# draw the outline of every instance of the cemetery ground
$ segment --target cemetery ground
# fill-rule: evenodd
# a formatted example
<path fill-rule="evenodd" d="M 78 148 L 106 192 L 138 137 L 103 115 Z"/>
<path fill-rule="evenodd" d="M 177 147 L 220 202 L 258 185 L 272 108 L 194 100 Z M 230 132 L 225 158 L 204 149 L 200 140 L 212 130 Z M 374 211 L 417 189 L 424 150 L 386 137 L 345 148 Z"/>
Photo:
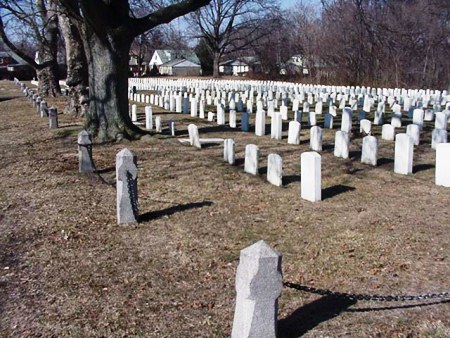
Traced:
<path fill-rule="evenodd" d="M 235 276 L 240 250 L 262 239 L 283 254 L 283 281 L 344 292 L 389 295 L 449 291 L 450 260 L 450 191 L 433 183 L 435 154 L 430 145 L 431 127 L 426 127 L 426 138 L 414 151 L 414 173 L 404 177 L 393 172 L 394 142 L 380 140 L 381 126 L 372 126 L 379 141 L 378 167 L 360 164 L 361 137 L 354 122 L 349 161 L 332 156 L 335 130 L 324 130 L 324 148 L 322 152 L 322 201 L 313 203 L 300 199 L 300 154 L 309 150 L 309 129 L 302 126 L 301 145 L 288 145 L 286 125 L 282 141 L 271 140 L 269 135 L 260 137 L 185 115 L 169 113 L 155 107 L 154 116 L 160 115 L 165 126 L 163 133 L 145 137 L 139 141 L 93 145 L 93 156 L 99 174 L 78 174 L 77 135 L 82 128 L 82 118 L 59 114 L 59 129 L 49 130 L 47 118 L 41 118 L 12 82 L 0 82 L 1 145 L 0 150 L 0 337 L 226 337 L 230 335 L 235 301 Z M 279 300 L 280 337 L 450 337 L 450 304 L 446 302 L 358 302 L 300 292 L 285 288 Z M 129 225 L 116 225 L 115 156 L 125 146 L 137 155 L 140 223 Z M 198 149 L 180 144 L 177 138 L 186 138 L 188 123 L 198 124 L 200 137 L 234 138 L 236 145 L 236 166 L 223 162 L 223 146 L 215 145 Z M 275 152 L 283 157 L 283 187 L 272 186 L 265 179 L 267 155 Z M 260 176 L 251 176 L 243 172 L 244 147 L 251 142 L 261 149 Z M 176 123 L 177 137 L 169 136 L 166 122 L 171 119 Z M 49 101 L 63 111 L 64 98 Z M 143 106 L 139 106 L 140 119 L 143 123 Z"/>

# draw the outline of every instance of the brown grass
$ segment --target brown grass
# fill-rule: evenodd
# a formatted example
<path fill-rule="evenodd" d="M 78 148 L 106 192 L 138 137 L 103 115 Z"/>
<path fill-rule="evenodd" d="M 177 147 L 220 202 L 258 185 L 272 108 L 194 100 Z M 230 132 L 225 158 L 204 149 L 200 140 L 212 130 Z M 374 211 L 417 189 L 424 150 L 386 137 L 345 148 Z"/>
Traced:
<path fill-rule="evenodd" d="M 175 119 L 179 138 L 187 135 L 187 124 L 195 121 L 203 137 L 235 138 L 238 163 L 232 167 L 222 161 L 222 146 L 212 146 L 199 150 L 183 145 L 165 134 L 125 144 L 94 144 L 93 157 L 106 183 L 114 183 L 115 154 L 126 146 L 138 155 L 140 212 L 145 220 L 138 225 L 116 226 L 115 187 L 105 183 L 95 174 L 78 174 L 76 135 L 82 128 L 82 120 L 68 115 L 59 115 L 60 129 L 49 131 L 47 119 L 41 119 L 12 83 L 0 82 L 0 95 L 18 97 L 0 102 L 1 129 L 0 242 L 0 337 L 226 337 L 230 335 L 234 306 L 234 280 L 240 250 L 262 238 L 282 253 L 284 280 L 338 291 L 385 294 L 412 294 L 449 290 L 450 265 L 449 214 L 450 190 L 434 184 L 434 152 L 429 145 L 431 125 L 427 126 L 425 142 L 414 151 L 414 175 L 404 176 L 393 173 L 394 142 L 380 141 L 380 165 L 375 168 L 359 163 L 361 139 L 355 132 L 352 141 L 352 160 L 337 159 L 332 155 L 334 131 L 324 130 L 325 149 L 322 153 L 322 178 L 324 201 L 317 203 L 306 202 L 299 197 L 300 153 L 308 150 L 309 138 L 306 128 L 302 133 L 302 145 L 295 146 L 231 129 L 182 115 L 155 110 L 164 120 Z M 450 337 L 449 303 L 403 308 L 405 304 L 362 302 L 355 304 L 285 289 L 280 298 L 280 327 L 285 336 L 331 337 Z M 262 168 L 270 152 L 280 153 L 284 162 L 285 186 L 278 188 L 266 182 L 264 175 L 254 177 L 243 173 L 244 146 L 255 142 L 261 149 Z M 62 110 L 65 101 L 59 99 L 53 102 Z M 375 127 L 376 136 L 380 136 L 381 128 Z M 387 310 L 376 310 L 382 306 L 393 307 Z"/>

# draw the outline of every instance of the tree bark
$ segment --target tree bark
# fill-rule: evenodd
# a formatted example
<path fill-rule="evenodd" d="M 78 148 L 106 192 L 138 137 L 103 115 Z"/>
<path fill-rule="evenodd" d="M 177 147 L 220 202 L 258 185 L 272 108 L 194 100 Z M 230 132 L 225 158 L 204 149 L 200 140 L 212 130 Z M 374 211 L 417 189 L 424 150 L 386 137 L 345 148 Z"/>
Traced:
<path fill-rule="evenodd" d="M 128 72 L 129 52 L 131 45 L 132 37 L 123 32 L 121 37 L 113 34 L 103 38 L 92 32 L 87 32 L 88 36 L 84 41 L 84 46 L 88 60 L 89 70 L 89 109 L 86 115 L 86 123 L 85 127 L 89 134 L 99 137 L 100 141 L 108 141 L 137 138 L 145 132 L 134 125 L 131 120 L 128 110 Z"/>
<path fill-rule="evenodd" d="M 214 78 L 218 78 L 220 75 L 219 69 L 220 59 L 220 53 L 218 52 L 214 52 L 213 55 L 213 76 Z"/>
<path fill-rule="evenodd" d="M 61 6 L 59 13 L 59 19 L 60 29 L 63 36 L 66 50 L 67 74 L 66 83 L 69 87 L 69 98 L 66 107 L 66 112 L 82 116 L 86 114 L 88 99 L 88 94 L 87 90 L 88 82 L 88 67 L 82 39 L 78 27 L 71 20 L 68 12 L 66 8 Z M 74 7 L 77 3 L 72 0 L 72 1 Z"/>
<path fill-rule="evenodd" d="M 39 84 L 38 92 L 42 96 L 57 96 L 61 94 L 61 90 L 59 84 L 59 76 L 57 58 L 58 25 L 58 20 L 56 8 L 56 3 L 53 1 L 48 1 L 47 8 L 42 0 L 38 0 L 37 5 L 39 13 L 44 24 L 44 33 L 43 40 L 40 44 L 39 53 L 39 63 L 43 65 L 42 69 L 37 69 L 37 73 Z"/>

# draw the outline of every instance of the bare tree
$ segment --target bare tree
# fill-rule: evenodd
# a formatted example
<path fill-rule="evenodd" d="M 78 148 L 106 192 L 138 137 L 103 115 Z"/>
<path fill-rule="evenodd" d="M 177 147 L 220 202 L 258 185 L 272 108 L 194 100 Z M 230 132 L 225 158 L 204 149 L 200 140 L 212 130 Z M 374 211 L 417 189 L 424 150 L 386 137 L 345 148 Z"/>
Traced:
<path fill-rule="evenodd" d="M 66 8 L 71 14 L 73 22 L 76 22 L 82 35 L 82 39 L 88 62 L 89 76 L 89 110 L 86 116 L 86 127 L 90 134 L 96 135 L 102 140 L 116 140 L 124 138 L 138 138 L 144 133 L 132 123 L 128 111 L 128 99 L 127 95 L 128 83 L 128 65 L 130 48 L 134 38 L 162 24 L 168 23 L 178 17 L 189 13 L 209 3 L 210 0 L 187 0 L 157 9 L 144 16 L 138 17 L 131 6 L 129 0 L 79 0 L 74 4 L 67 0 L 59 0 L 60 4 Z"/>
<path fill-rule="evenodd" d="M 191 19 L 195 24 L 200 34 L 196 37 L 203 38 L 209 49 L 213 57 L 213 77 L 219 77 L 219 64 L 220 60 L 225 53 L 231 53 L 247 47 L 253 42 L 268 34 L 267 26 L 262 23 L 268 23 L 262 19 L 273 15 L 273 13 L 278 13 L 278 4 L 273 0 L 212 0 L 210 5 L 203 8 L 192 15 Z"/>
<path fill-rule="evenodd" d="M 61 32 L 64 40 L 66 56 L 67 70 L 66 84 L 70 87 L 69 99 L 65 111 L 77 114 L 85 115 L 87 109 L 88 95 L 87 86 L 88 88 L 88 67 L 83 44 L 81 34 L 77 26 L 72 22 L 70 14 L 65 7 L 60 7 L 58 13 Z M 76 5 L 75 0 L 67 0 L 72 2 L 72 6 Z"/>
<path fill-rule="evenodd" d="M 0 36 L 4 43 L 13 51 L 28 63 L 36 70 L 39 82 L 39 91 L 41 95 L 46 96 L 50 95 L 53 96 L 60 94 L 57 57 L 58 29 L 58 19 L 55 0 L 27 0 L 23 1 L 15 0 L 0 0 L 0 7 L 2 14 L 0 17 Z M 18 27 L 28 32 L 33 36 L 38 52 L 38 56 L 37 60 L 23 50 L 13 41 L 8 36 L 6 32 L 8 25 L 16 32 Z"/>

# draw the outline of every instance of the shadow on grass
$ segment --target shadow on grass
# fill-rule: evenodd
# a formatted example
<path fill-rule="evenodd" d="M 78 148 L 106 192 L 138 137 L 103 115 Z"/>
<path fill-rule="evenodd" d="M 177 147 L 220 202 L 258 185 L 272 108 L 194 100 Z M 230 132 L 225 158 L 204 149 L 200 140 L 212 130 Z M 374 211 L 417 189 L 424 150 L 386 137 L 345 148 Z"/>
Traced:
<path fill-rule="evenodd" d="M 355 190 L 355 188 L 353 187 L 348 186 L 344 185 L 336 185 L 323 189 L 322 192 L 322 200 L 323 200 L 334 197 L 338 195 L 346 192 Z"/>
<path fill-rule="evenodd" d="M 182 204 L 171 207 L 164 209 L 145 213 L 139 216 L 139 222 L 145 222 L 160 218 L 162 217 L 171 215 L 175 213 L 184 211 L 197 208 L 201 208 L 205 206 L 210 206 L 214 204 L 210 201 L 203 201 L 201 202 L 197 202 L 185 204 Z"/>
<path fill-rule="evenodd" d="M 299 182 L 301 181 L 301 176 L 299 175 L 290 175 L 286 176 L 283 176 L 282 181 L 284 186 L 288 185 L 292 183 Z"/>
<path fill-rule="evenodd" d="M 418 164 L 413 167 L 413 173 L 417 173 L 423 171 L 435 168 L 435 165 L 427 164 Z"/>
<path fill-rule="evenodd" d="M 358 308 L 345 310 L 345 312 L 355 313 L 372 312 L 381 311 L 385 311 L 399 309 L 406 309 L 431 306 L 441 304 L 446 304 L 450 303 L 450 300 L 446 299 L 432 302 L 430 302 L 421 303 L 402 305 L 386 306 L 380 307 L 376 307 Z"/>
<path fill-rule="evenodd" d="M 325 296 L 321 298 L 301 307 L 285 318 L 280 320 L 278 323 L 278 337 L 283 338 L 291 338 L 298 337 L 303 335 L 321 323 L 336 317 L 353 305 L 356 304 L 356 300 L 351 300 L 347 298 L 331 296 Z"/>
<path fill-rule="evenodd" d="M 23 96 L 2 96 L 4 97 L 0 97 L 0 102 L 2 102 L 6 101 L 11 100 L 22 97 Z"/>
<path fill-rule="evenodd" d="M 377 161 L 377 166 L 381 166 L 394 163 L 394 159 L 390 158 L 379 158 Z"/>

